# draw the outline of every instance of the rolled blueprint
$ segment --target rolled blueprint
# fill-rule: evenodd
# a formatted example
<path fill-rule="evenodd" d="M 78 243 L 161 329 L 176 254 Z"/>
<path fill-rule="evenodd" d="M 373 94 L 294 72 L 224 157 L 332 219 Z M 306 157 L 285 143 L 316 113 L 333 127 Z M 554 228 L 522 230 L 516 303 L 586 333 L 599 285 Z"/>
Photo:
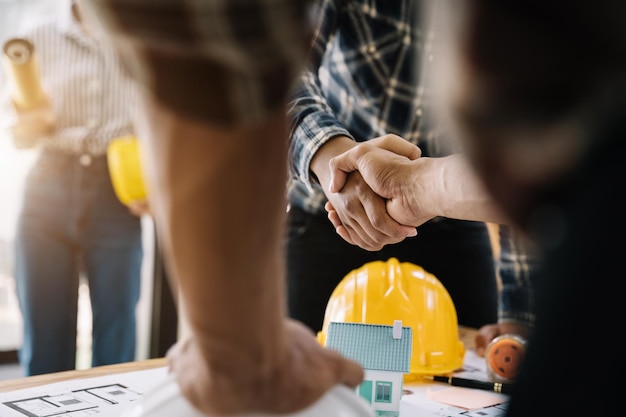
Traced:
<path fill-rule="evenodd" d="M 22 38 L 12 38 L 5 42 L 3 49 L 3 62 L 11 88 L 11 95 L 16 107 L 22 110 L 34 108 L 44 100 L 34 46 L 30 41 Z"/>

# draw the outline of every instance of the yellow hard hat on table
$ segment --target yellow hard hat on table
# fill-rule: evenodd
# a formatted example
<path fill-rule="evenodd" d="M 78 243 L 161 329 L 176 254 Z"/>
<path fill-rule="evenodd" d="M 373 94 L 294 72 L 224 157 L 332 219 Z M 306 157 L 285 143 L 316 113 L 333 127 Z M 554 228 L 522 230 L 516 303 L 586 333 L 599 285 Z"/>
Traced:
<path fill-rule="evenodd" d="M 347 274 L 334 290 L 328 302 L 322 329 L 318 334 L 318 340 L 324 345 L 330 322 L 344 322 L 391 325 L 397 320 L 402 320 L 403 325 L 411 327 L 413 332 L 410 372 L 405 379 L 409 380 L 416 379 L 421 375 L 434 375 L 450 373 L 462 366 L 465 352 L 464 346 L 458 335 L 458 321 L 455 307 L 447 290 L 436 277 L 419 266 L 408 262 L 399 262 L 395 257 L 388 260 L 371 262 Z"/>

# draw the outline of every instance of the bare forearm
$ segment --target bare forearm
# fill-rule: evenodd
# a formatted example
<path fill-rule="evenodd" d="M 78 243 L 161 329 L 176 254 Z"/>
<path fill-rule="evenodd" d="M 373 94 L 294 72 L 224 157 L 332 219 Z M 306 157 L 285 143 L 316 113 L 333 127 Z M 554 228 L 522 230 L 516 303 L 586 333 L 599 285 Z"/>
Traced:
<path fill-rule="evenodd" d="M 152 140 L 147 148 L 152 151 L 153 205 L 159 236 L 165 249 L 171 272 L 178 281 L 192 332 L 199 338 L 210 363 L 216 356 L 223 362 L 240 363 L 242 367 L 255 363 L 274 364 L 281 339 L 282 326 L 277 325 L 283 317 L 282 292 L 282 269 L 279 246 L 283 222 L 286 148 L 284 118 L 282 113 L 262 126 L 224 130 L 178 118 L 160 108 L 152 107 L 150 134 Z"/>
<path fill-rule="evenodd" d="M 345 136 L 336 136 L 331 139 L 322 146 L 311 160 L 311 170 L 316 176 L 322 185 L 325 186 L 330 180 L 330 174 L 329 161 L 334 157 L 350 149 L 356 145 L 353 140 Z"/>
<path fill-rule="evenodd" d="M 435 183 L 433 201 L 436 205 L 435 211 L 441 216 L 450 218 L 506 224 L 508 220 L 495 203 L 493 199 L 473 169 L 469 165 L 463 155 L 455 154 L 448 157 L 433 159 L 433 163 L 437 166 L 434 171 Z"/>

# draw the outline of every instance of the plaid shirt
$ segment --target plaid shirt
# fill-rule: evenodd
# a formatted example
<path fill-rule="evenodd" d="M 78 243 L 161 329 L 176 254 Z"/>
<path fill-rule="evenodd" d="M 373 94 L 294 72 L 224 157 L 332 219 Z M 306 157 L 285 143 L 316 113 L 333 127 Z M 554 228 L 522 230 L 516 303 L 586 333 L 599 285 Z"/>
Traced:
<path fill-rule="evenodd" d="M 314 15 L 318 19 L 315 28 L 310 65 L 302 74 L 301 82 L 292 97 L 289 110 L 292 120 L 290 151 L 290 166 L 292 177 L 289 186 L 289 202 L 313 213 L 321 213 L 326 199 L 320 186 L 310 175 L 309 163 L 320 147 L 333 137 L 343 135 L 360 142 L 390 133 L 396 134 L 421 147 L 424 156 L 441 156 L 449 153 L 451 144 L 440 131 L 441 126 L 430 126 L 427 122 L 431 104 L 427 87 L 433 55 L 434 32 L 421 24 L 422 2 L 414 0 L 367 1 L 322 0 L 318 2 Z"/>
<path fill-rule="evenodd" d="M 523 240 L 520 234 L 514 232 L 509 226 L 499 226 L 500 255 L 497 269 L 502 287 L 500 294 L 498 316 L 500 322 L 507 322 L 522 323 L 533 327 L 535 319 L 535 302 L 533 286 L 537 268 L 540 261 L 539 256 L 533 251 L 531 246 Z"/>
<path fill-rule="evenodd" d="M 294 91 L 289 108 L 291 118 L 290 153 L 289 163 L 291 175 L 288 187 L 288 203 L 311 213 L 323 213 L 326 196 L 310 172 L 310 162 L 322 145 L 335 136 L 342 135 L 361 142 L 389 133 L 396 134 L 421 147 L 424 156 L 441 156 L 451 153 L 453 145 L 443 127 L 428 122 L 432 115 L 433 101 L 428 89 L 432 63 L 436 57 L 433 45 L 436 31 L 424 25 L 422 14 L 433 12 L 425 10 L 423 1 L 411 0 L 320 0 L 313 15 L 317 18 L 309 66 L 302 74 L 300 83 Z M 499 315 L 500 321 L 515 321 L 533 324 L 530 275 L 532 259 L 519 240 L 506 229 L 501 239 L 501 261 L 498 268 L 503 286 Z"/>
<path fill-rule="evenodd" d="M 88 19 L 115 35 L 118 47 L 132 76 L 155 93 L 159 100 L 185 116 L 220 125 L 260 122 L 283 106 L 288 91 L 301 68 L 310 38 L 310 31 L 306 20 L 307 0 L 93 0 L 85 3 L 98 18 Z"/>

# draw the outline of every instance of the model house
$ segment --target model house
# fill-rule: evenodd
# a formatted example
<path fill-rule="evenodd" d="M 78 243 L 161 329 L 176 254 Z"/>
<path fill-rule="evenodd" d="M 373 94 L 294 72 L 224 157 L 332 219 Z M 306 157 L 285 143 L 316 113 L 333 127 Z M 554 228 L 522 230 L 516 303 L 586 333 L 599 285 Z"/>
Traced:
<path fill-rule="evenodd" d="M 365 373 L 364 380 L 357 389 L 357 393 L 369 403 L 374 411 L 376 416 L 395 417 L 399 416 L 400 401 L 403 389 L 403 375 L 410 373 L 410 365 L 412 342 L 412 332 L 410 327 L 403 327 L 401 321 L 395 321 L 393 326 L 356 323 L 333 322 L 329 324 L 326 342 L 326 347 L 339 351 L 343 355 L 360 363 L 364 369 Z"/>

